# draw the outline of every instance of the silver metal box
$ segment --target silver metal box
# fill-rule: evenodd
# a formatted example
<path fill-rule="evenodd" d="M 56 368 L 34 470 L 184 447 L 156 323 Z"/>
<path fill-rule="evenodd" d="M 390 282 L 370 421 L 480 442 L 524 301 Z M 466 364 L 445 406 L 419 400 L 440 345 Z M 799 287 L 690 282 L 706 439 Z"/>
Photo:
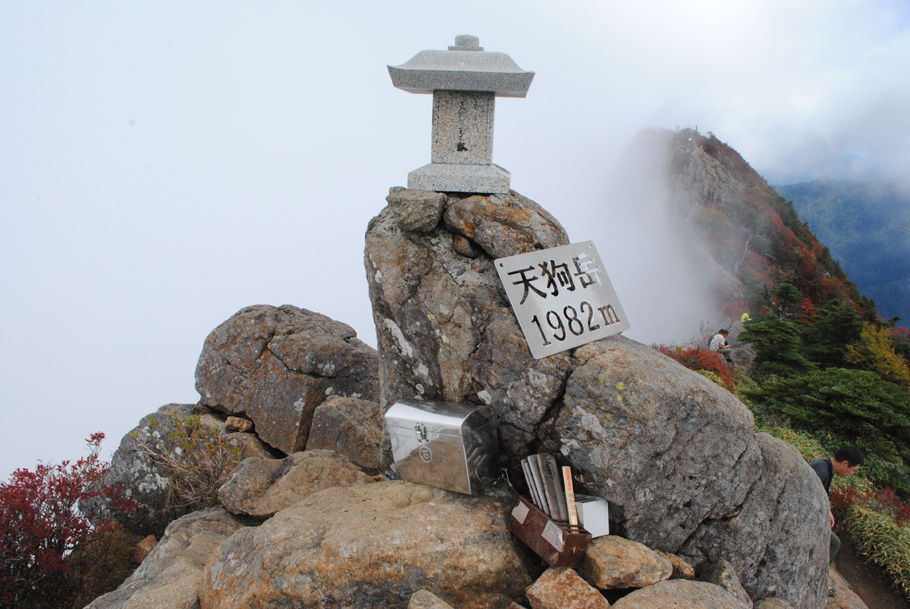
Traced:
<path fill-rule="evenodd" d="M 390 438 L 395 467 L 403 479 L 466 494 L 474 494 L 481 487 L 494 481 L 499 475 L 498 446 L 495 422 L 485 407 L 444 402 L 405 400 L 392 405 L 384 415 L 385 425 Z"/>

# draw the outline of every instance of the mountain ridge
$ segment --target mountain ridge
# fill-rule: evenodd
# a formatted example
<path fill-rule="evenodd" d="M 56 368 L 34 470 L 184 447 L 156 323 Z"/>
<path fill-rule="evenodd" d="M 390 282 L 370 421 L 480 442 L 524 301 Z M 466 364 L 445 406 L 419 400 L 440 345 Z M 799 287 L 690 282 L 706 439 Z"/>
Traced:
<path fill-rule="evenodd" d="M 704 292 L 711 295 L 709 324 L 731 325 L 744 313 L 764 315 L 780 310 L 786 304 L 779 292 L 788 291 L 787 300 L 796 296 L 785 286 L 792 286 L 798 294 L 796 305 L 800 316 L 811 317 L 816 310 L 835 300 L 845 302 L 869 319 L 877 318 L 874 301 L 862 293 L 825 246 L 798 215 L 793 205 L 770 186 L 737 151 L 711 134 L 702 134 L 693 129 L 642 131 L 630 145 L 628 156 L 633 164 L 646 157 L 651 165 L 649 179 L 656 179 L 664 186 L 662 211 L 669 215 L 683 247 L 695 263 L 696 281 L 704 284 Z M 626 186 L 633 196 L 640 196 L 644 187 Z M 642 172 L 626 171 L 629 176 L 640 176 Z"/>
<path fill-rule="evenodd" d="M 773 187 L 782 195 L 791 200 L 796 210 L 823 242 L 828 245 L 833 255 L 862 291 L 875 300 L 878 309 L 885 318 L 901 317 L 904 328 L 910 316 L 910 190 L 892 183 L 830 179 L 826 178 L 817 180 Z"/>

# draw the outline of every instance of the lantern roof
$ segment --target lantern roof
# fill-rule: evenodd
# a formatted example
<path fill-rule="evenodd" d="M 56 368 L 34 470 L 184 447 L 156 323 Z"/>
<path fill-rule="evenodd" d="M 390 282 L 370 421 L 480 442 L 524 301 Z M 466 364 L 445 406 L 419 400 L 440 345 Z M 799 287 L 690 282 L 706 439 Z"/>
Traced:
<path fill-rule="evenodd" d="M 437 90 L 485 92 L 504 97 L 525 97 L 535 72 L 522 70 L 506 53 L 485 51 L 479 45 L 478 37 L 470 35 L 458 35 L 454 45 L 445 50 L 425 50 L 418 53 L 405 63 L 398 66 L 388 66 L 393 86 L 412 93 L 432 93 Z"/>

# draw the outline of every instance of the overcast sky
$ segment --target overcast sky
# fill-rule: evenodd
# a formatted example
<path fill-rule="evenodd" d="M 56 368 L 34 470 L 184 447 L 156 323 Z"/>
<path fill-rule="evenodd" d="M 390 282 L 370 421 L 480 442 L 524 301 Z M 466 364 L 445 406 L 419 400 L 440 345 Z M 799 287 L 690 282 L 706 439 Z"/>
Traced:
<path fill-rule="evenodd" d="M 0 312 L 1 480 L 17 467 L 78 457 L 90 432 L 104 431 L 107 457 L 140 418 L 168 402 L 195 403 L 194 368 L 206 334 L 245 305 L 287 303 L 317 311 L 353 326 L 364 341 L 376 345 L 361 255 L 367 222 L 383 208 L 389 186 L 406 184 L 407 172 L 429 162 L 431 97 L 393 89 L 385 65 L 403 63 L 422 49 L 446 49 L 456 34 L 475 33 L 486 50 L 507 52 L 523 69 L 537 72 L 526 99 L 497 99 L 494 161 L 512 172 L 512 188 L 542 204 L 565 225 L 573 241 L 594 240 L 633 326 L 627 335 L 644 342 L 677 340 L 690 329 L 676 323 L 679 277 L 662 278 L 647 205 L 606 195 L 616 155 L 644 127 L 698 127 L 734 147 L 772 184 L 828 177 L 887 179 L 906 175 L 910 160 L 910 13 L 905 1 L 583 2 L 276 2 L 62 2 L 0 0 Z"/>

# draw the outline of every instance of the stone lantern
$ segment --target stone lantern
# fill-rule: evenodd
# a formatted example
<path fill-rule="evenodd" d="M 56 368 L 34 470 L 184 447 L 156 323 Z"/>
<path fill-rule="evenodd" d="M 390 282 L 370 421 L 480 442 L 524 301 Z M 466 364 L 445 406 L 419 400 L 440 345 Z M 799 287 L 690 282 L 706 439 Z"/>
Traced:
<path fill-rule="evenodd" d="M 509 192 L 510 173 L 492 162 L 493 129 L 495 97 L 525 97 L 534 73 L 523 70 L 505 53 L 483 51 L 476 36 L 459 35 L 447 50 L 423 50 L 401 66 L 388 66 L 393 85 L 411 93 L 433 93 L 433 101 L 431 163 L 408 173 L 408 188 L 441 192 L 503 193 Z"/>

